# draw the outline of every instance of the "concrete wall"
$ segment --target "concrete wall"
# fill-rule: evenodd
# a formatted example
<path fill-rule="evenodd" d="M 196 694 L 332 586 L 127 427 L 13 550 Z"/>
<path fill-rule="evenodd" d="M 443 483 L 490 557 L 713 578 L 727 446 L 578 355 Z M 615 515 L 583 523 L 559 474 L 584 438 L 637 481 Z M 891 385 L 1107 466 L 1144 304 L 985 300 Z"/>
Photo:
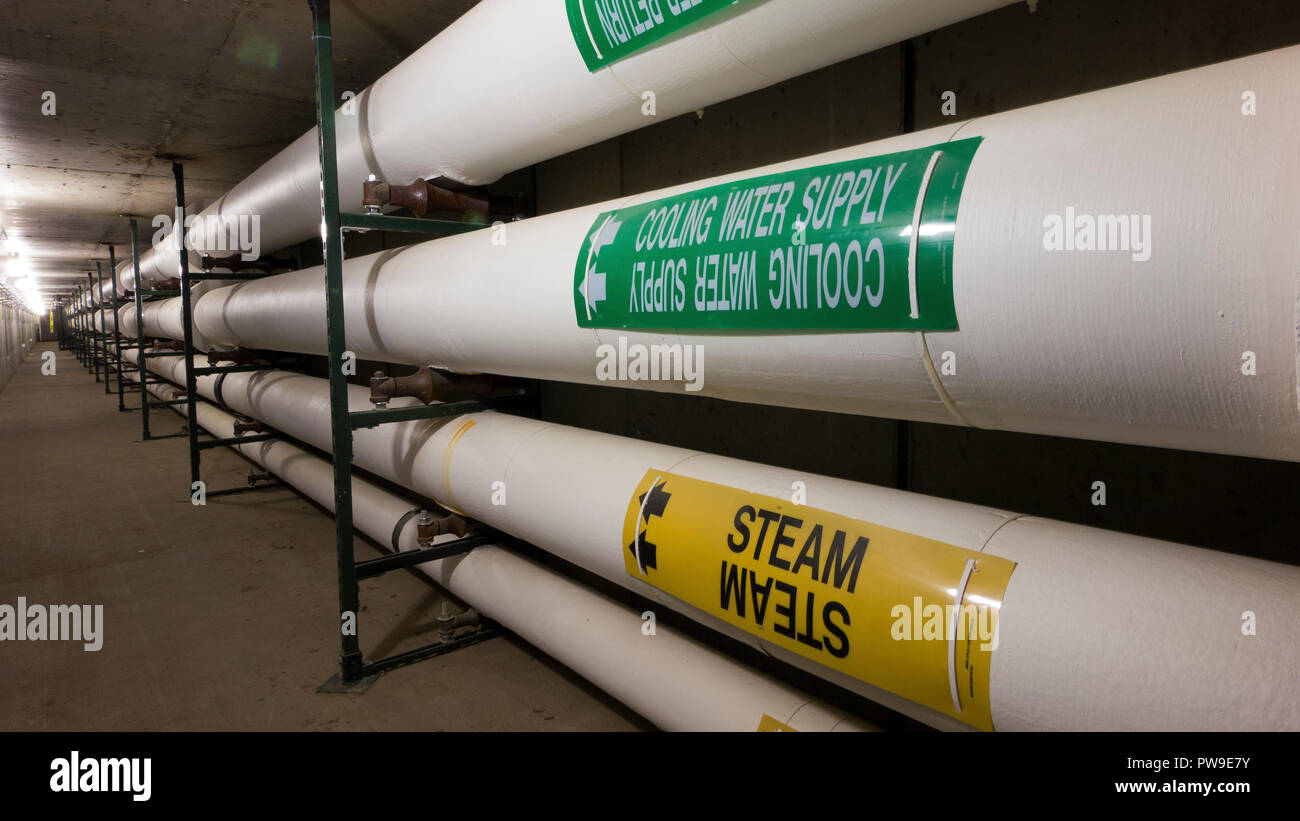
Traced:
<path fill-rule="evenodd" d="M 1293 0 L 1204 0 L 1195 4 L 1176 0 L 1039 0 L 1033 12 L 1025 2 L 710 108 L 542 163 L 534 169 L 539 214 L 899 134 L 910 117 L 918 129 L 943 123 L 939 96 L 948 89 L 957 93 L 957 119 L 1003 111 L 1300 42 L 1300 15 Z M 764 407 L 627 389 L 544 383 L 542 415 L 550 420 L 919 492 L 1292 563 L 1300 563 L 1294 535 L 1300 525 L 1300 465 L 1284 463 Z M 1092 482 L 1107 484 L 1107 506 L 1092 505 Z"/>

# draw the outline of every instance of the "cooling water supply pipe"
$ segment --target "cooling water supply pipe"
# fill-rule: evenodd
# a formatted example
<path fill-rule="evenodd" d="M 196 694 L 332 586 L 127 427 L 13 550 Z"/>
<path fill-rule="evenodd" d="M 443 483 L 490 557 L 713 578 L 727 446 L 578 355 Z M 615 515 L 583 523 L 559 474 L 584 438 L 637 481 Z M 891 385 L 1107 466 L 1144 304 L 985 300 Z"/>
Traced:
<path fill-rule="evenodd" d="M 419 569 L 483 614 L 504 625 L 662 729 L 684 731 L 750 731 L 754 730 L 865 731 L 878 729 L 681 634 L 668 625 L 656 624 L 653 635 L 646 635 L 641 613 L 499 545 L 484 546 L 464 555 L 419 565 Z M 236 450 L 326 508 L 333 510 L 333 471 L 328 462 L 284 441 L 268 441 L 235 446 Z M 357 529 L 384 545 L 395 543 L 399 550 L 418 549 L 410 502 L 364 480 L 352 480 L 354 522 Z M 202 401 L 195 406 L 199 425 L 218 438 L 234 437 L 234 417 Z M 156 383 L 149 391 L 168 401 L 182 392 Z M 126 378 L 139 381 L 133 372 Z"/>
<path fill-rule="evenodd" d="M 335 113 L 341 209 L 361 211 L 361 183 L 370 173 L 396 185 L 437 178 L 474 185 L 490 183 L 510 171 L 803 74 L 1003 6 L 1010 0 L 820 0 L 812 14 L 805 0 L 705 0 L 692 5 L 659 2 L 651 12 L 638 4 L 564 0 L 484 0 Z M 260 216 L 261 250 L 272 251 L 320 234 L 318 139 L 314 127 L 198 215 L 202 218 Z M 141 275 L 146 280 L 176 276 L 176 252 L 151 249 L 142 255 Z M 132 290 L 135 277 L 129 261 L 118 268 L 117 288 Z"/>
<path fill-rule="evenodd" d="M 1300 46 L 687 185 L 509 224 L 502 243 L 494 230 L 481 231 L 349 260 L 344 269 L 348 349 L 363 358 L 535 378 L 680 392 L 747 402 L 1275 459 L 1300 460 L 1296 378 L 1300 157 L 1291 138 L 1300 122 Z M 215 342 L 323 355 L 327 350 L 322 269 L 314 268 L 213 291 L 197 303 L 195 325 Z M 1244 88 L 1273 103 L 1245 117 L 1235 103 Z"/>
<path fill-rule="evenodd" d="M 143 321 L 145 336 L 184 340 L 183 297 L 171 297 L 166 299 L 151 301 L 141 305 L 140 317 Z M 118 308 L 115 315 L 106 314 L 108 326 L 111 332 L 113 322 L 120 324 L 121 334 L 133 338 L 138 337 L 136 306 L 132 302 Z M 201 352 L 212 350 L 229 350 L 236 346 L 215 343 L 200 331 L 196 325 L 192 331 L 192 341 L 195 349 Z M 230 282 L 225 280 L 205 280 L 191 285 L 191 304 L 197 304 L 197 300 L 203 294 Z"/>
<path fill-rule="evenodd" d="M 1300 676 L 1300 613 L 1294 605 L 1300 568 L 783 469 L 489 411 L 445 420 L 398 423 L 355 431 L 355 464 L 506 532 L 771 655 L 938 728 L 1018 730 L 1300 730 L 1295 684 Z M 227 406 L 321 449 L 331 447 L 328 381 L 281 371 L 227 374 L 220 390 Z M 150 359 L 149 367 L 172 381 L 184 382 L 183 359 Z M 368 409 L 368 391 L 350 386 L 350 409 Z M 200 394 L 213 398 L 215 376 L 197 380 Z"/>

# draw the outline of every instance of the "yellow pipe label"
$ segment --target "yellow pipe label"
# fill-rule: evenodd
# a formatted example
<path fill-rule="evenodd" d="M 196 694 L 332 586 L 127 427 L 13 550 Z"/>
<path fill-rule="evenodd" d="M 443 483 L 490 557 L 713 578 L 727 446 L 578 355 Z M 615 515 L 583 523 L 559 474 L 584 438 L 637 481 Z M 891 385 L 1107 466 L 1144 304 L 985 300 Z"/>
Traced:
<path fill-rule="evenodd" d="M 997 643 L 997 617 L 1015 562 L 774 497 L 652 469 L 645 474 L 629 502 L 623 528 L 625 568 L 631 576 L 789 651 L 984 730 L 993 730 L 989 697 L 989 668 Z"/>
<path fill-rule="evenodd" d="M 798 732 L 797 730 L 769 715 L 764 712 L 756 729 L 757 732 Z"/>

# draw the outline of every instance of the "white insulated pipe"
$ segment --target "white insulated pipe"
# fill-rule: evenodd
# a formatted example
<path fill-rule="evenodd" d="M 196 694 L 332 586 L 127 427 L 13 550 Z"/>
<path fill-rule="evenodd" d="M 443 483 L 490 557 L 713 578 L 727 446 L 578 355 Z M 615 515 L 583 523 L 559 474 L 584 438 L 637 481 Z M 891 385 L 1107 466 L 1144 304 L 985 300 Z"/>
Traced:
<path fill-rule="evenodd" d="M 140 317 L 143 321 L 146 336 L 184 340 L 183 297 L 170 297 L 165 299 L 149 301 L 141 306 Z M 136 305 L 132 302 L 118 308 L 113 319 L 108 319 L 110 333 L 113 322 L 119 323 L 122 335 L 133 338 L 138 337 Z M 212 350 L 229 350 L 237 346 L 214 343 L 195 324 L 192 333 L 192 341 L 195 349 L 201 352 Z M 225 280 L 205 280 L 191 285 L 191 299 L 194 306 L 201 295 L 230 282 Z M 106 317 L 113 313 L 107 312 Z"/>
<path fill-rule="evenodd" d="M 814 9 L 804 0 L 751 1 L 706 18 L 689 30 L 592 73 L 576 48 L 563 0 L 483 0 L 335 113 L 340 202 L 343 212 L 361 211 L 361 183 L 371 174 L 394 184 L 438 178 L 471 185 L 488 184 L 510 171 L 788 79 L 1006 5 L 1011 0 L 818 0 Z M 260 215 L 262 251 L 272 251 L 320 234 L 318 141 L 313 127 L 198 215 L 203 218 Z M 177 252 L 166 247 L 147 250 L 141 258 L 141 277 L 148 281 L 177 275 Z M 115 281 L 119 291 L 134 289 L 134 274 L 129 260 L 119 267 Z M 647 91 L 654 93 L 654 116 L 644 113 Z"/>
<path fill-rule="evenodd" d="M 491 231 L 474 232 L 344 262 L 347 348 L 365 359 L 596 384 L 601 346 L 697 345 L 702 357 L 702 395 L 747 402 L 1275 459 L 1300 460 L 1300 413 L 1297 406 L 1297 284 L 1300 250 L 1293 227 L 1300 223 L 1300 158 L 1294 139 L 1300 108 L 1300 47 L 1292 47 L 966 122 L 510 224 L 502 245 Z M 599 213 L 741 179 L 976 137 L 982 137 L 966 178 L 955 223 L 952 288 L 959 331 L 669 333 L 579 327 L 575 317 L 575 265 Z M 326 353 L 325 298 L 320 267 L 212 291 L 195 307 L 195 326 L 216 342 L 315 354 Z M 1148 216 L 1147 260 L 1139 252 L 1047 250 L 1046 221 L 1075 214 Z M 618 386 L 681 392 L 683 381 L 623 381 Z M 1239 111 L 1243 88 L 1270 102 L 1249 117 Z"/>
<path fill-rule="evenodd" d="M 802 731 L 868 731 L 878 729 L 660 623 L 652 635 L 644 634 L 641 613 L 506 548 L 485 545 L 463 555 L 418 565 L 419 569 L 481 613 L 498 622 L 588 680 L 662 729 L 678 731 L 753 731 L 765 725 L 765 718 L 775 720 L 783 728 Z M 333 472 L 330 463 L 285 441 L 262 441 L 233 448 L 330 511 L 334 508 Z M 352 479 L 354 527 L 382 544 L 391 545 L 395 528 L 411 509 L 411 503 L 360 478 Z M 218 438 L 234 437 L 234 417 L 205 402 L 196 403 L 197 423 Z M 395 545 L 402 551 L 417 549 L 415 521 L 408 518 Z M 173 387 L 152 384 L 149 390 L 165 401 L 181 393 Z M 434 540 L 442 543 L 454 537 L 447 535 Z M 126 378 L 138 382 L 138 374 L 129 373 Z M 172 406 L 184 416 L 184 406 Z"/>
<path fill-rule="evenodd" d="M 942 729 L 969 727 L 949 714 L 901 697 L 785 648 L 772 633 L 765 639 L 721 619 L 630 574 L 625 564 L 624 517 L 647 471 L 659 471 L 752 494 L 788 499 L 795 482 L 803 482 L 807 507 L 975 552 L 995 564 L 999 557 L 1016 563 L 1003 595 L 989 675 L 991 725 L 1000 730 L 1300 730 L 1300 647 L 1293 639 L 1300 631 L 1300 568 L 779 468 L 492 412 L 435 421 L 397 423 L 355 431 L 355 464 L 535 545 L 605 578 L 841 686 Z M 221 391 L 228 406 L 323 450 L 331 446 L 327 381 L 286 372 L 229 373 Z M 182 359 L 151 359 L 149 368 L 178 383 L 185 379 Z M 351 410 L 369 408 L 366 389 L 350 386 Z M 214 377 L 198 377 L 199 393 L 212 399 Z M 934 588 L 960 587 L 957 578 L 932 578 Z M 509 491 L 504 505 L 493 497 L 500 487 Z"/>

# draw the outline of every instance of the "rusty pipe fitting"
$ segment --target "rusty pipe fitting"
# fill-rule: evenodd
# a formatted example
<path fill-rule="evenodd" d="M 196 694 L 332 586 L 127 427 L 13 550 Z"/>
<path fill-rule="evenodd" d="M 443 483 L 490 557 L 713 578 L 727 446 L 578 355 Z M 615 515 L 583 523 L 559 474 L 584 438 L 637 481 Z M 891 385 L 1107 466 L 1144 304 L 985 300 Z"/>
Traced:
<path fill-rule="evenodd" d="M 452 613 L 450 602 L 445 600 L 441 603 L 440 614 L 437 620 L 440 641 L 445 643 L 452 640 L 457 629 L 469 626 L 478 626 L 482 620 L 477 611 L 470 609 L 458 614 Z"/>
<path fill-rule="evenodd" d="M 448 514 L 444 516 L 437 516 L 427 510 L 421 510 L 417 520 L 417 543 L 422 547 L 429 547 L 437 536 L 452 533 L 460 537 L 464 537 L 468 531 L 469 527 L 468 521 L 463 517 L 456 514 Z"/>
<path fill-rule="evenodd" d="M 487 374 L 467 375 L 438 370 L 429 365 L 407 376 L 397 377 L 388 376 L 382 371 L 375 372 L 370 381 L 371 401 L 376 407 L 386 407 L 391 399 L 399 397 L 415 397 L 425 404 L 459 395 L 488 396 L 496 387 L 493 377 Z"/>
<path fill-rule="evenodd" d="M 255 359 L 254 353 L 243 348 L 238 348 L 228 351 L 218 351 L 215 349 L 210 349 L 207 354 L 207 362 L 210 367 L 215 366 L 222 361 L 231 361 L 238 365 L 244 365 L 251 364 Z"/>
<path fill-rule="evenodd" d="M 424 180 L 418 180 L 408 185 L 394 185 L 375 179 L 369 179 L 363 182 L 363 204 L 369 213 L 376 213 L 385 205 L 408 208 L 416 217 L 422 217 L 431 212 L 456 212 L 486 218 L 491 210 L 490 200 L 474 192 L 457 192 L 435 186 Z"/>
<path fill-rule="evenodd" d="M 205 254 L 201 258 L 201 266 L 205 273 L 211 273 L 213 268 L 220 267 L 235 273 L 251 271 L 259 271 L 268 273 L 278 269 L 294 269 L 296 264 L 293 259 L 264 256 L 254 260 L 244 260 L 240 254 L 233 254 L 223 257 L 214 257 Z"/>

